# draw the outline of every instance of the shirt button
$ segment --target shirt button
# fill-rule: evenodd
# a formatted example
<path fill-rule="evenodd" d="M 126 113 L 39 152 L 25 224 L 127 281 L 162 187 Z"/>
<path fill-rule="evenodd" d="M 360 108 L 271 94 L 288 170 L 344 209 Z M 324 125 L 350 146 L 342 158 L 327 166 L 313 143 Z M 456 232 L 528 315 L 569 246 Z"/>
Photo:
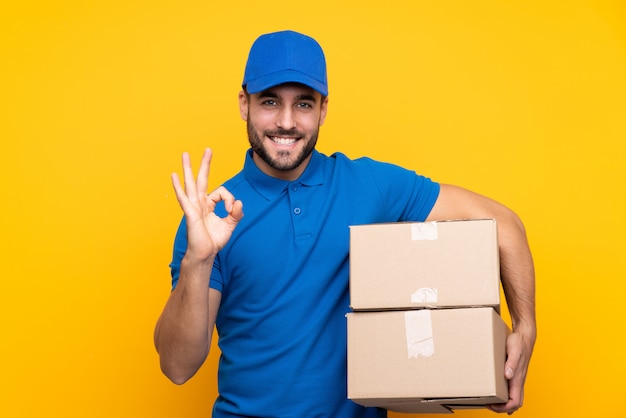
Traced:
<path fill-rule="evenodd" d="M 301 213 L 301 209 L 297 207 L 295 208 L 294 208 L 293 212 L 295 213 L 293 214 L 299 215 Z"/>
<path fill-rule="evenodd" d="M 298 187 L 297 186 L 293 186 L 292 189 L 294 192 L 298 190 Z"/>

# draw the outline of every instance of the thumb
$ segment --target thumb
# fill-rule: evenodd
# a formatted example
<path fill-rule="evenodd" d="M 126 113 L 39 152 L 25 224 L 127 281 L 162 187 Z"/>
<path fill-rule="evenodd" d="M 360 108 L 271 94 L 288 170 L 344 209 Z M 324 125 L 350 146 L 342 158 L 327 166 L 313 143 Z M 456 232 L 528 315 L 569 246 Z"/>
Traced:
<path fill-rule="evenodd" d="M 515 375 L 515 369 L 511 367 L 507 364 L 505 367 L 505 376 L 507 380 L 508 380 L 512 379 Z"/>
<path fill-rule="evenodd" d="M 505 365 L 505 375 L 506 379 L 510 380 L 514 377 L 520 361 L 521 356 L 521 352 L 518 339 L 516 334 L 511 334 L 507 340 L 507 346 L 508 350 L 507 355 L 507 359 Z"/>

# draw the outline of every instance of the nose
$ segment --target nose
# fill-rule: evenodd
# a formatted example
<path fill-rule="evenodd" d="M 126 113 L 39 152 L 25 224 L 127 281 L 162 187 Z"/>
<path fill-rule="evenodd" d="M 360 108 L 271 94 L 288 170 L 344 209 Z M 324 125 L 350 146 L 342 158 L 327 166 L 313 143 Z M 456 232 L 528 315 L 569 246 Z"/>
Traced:
<path fill-rule="evenodd" d="M 289 130 L 294 129 L 296 126 L 295 114 L 290 106 L 285 106 L 281 108 L 281 109 L 277 117 L 277 122 L 276 120 L 277 127 L 282 129 Z"/>

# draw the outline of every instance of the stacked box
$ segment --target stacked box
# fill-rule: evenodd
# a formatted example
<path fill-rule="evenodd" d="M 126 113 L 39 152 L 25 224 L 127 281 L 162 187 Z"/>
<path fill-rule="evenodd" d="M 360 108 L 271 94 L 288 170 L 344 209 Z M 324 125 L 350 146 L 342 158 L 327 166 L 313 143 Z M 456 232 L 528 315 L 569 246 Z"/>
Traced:
<path fill-rule="evenodd" d="M 350 301 L 353 312 L 348 314 L 348 397 L 360 405 L 380 407 L 400 412 L 450 413 L 456 408 L 481 408 L 488 404 L 507 402 L 508 386 L 504 376 L 505 342 L 509 329 L 500 316 L 500 278 L 496 223 L 494 219 L 435 222 L 379 224 L 352 226 L 350 230 Z"/>

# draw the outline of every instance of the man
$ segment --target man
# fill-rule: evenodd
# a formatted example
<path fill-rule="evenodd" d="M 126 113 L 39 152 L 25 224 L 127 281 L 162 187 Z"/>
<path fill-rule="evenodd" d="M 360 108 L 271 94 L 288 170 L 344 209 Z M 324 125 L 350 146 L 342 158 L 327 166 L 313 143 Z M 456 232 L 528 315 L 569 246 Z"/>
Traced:
<path fill-rule="evenodd" d="M 492 200 L 458 187 L 436 183 L 401 167 L 364 158 L 353 161 L 338 153 L 328 157 L 314 150 L 320 128 L 329 109 L 324 52 L 315 40 L 299 33 L 286 31 L 259 36 L 251 48 L 239 97 L 241 119 L 246 120 L 250 146 L 242 171 L 216 190 L 206 195 L 211 154 L 207 149 L 195 179 L 188 154 L 183 155 L 184 189 L 175 173 L 172 183 L 185 216 L 177 234 L 172 264 L 173 289 L 155 329 L 155 341 L 163 372 L 175 383 L 182 384 L 196 373 L 208 355 L 215 324 L 218 332 L 221 355 L 218 376 L 219 396 L 215 403 L 213 417 L 241 416 L 358 418 L 386 416 L 383 410 L 360 407 L 346 398 L 346 334 L 345 313 L 349 311 L 348 288 L 349 225 L 384 222 L 440 220 L 470 218 L 495 218 L 498 223 L 503 285 L 512 319 L 513 331 L 507 341 L 506 377 L 509 381 L 510 399 L 506 404 L 489 406 L 495 411 L 512 413 L 522 405 L 524 384 L 536 334 L 534 306 L 534 268 L 523 225 L 512 211 Z"/>

